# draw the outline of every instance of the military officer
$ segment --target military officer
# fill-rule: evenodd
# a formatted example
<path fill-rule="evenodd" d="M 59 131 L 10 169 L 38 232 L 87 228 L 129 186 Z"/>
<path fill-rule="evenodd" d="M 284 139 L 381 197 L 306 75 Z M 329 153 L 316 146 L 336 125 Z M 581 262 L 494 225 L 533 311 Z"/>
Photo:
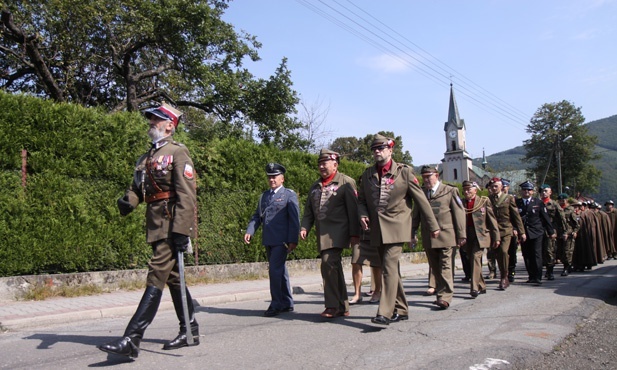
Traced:
<path fill-rule="evenodd" d="M 521 243 L 523 256 L 525 264 L 529 277 L 526 283 L 531 283 L 535 285 L 540 285 L 542 276 L 542 242 L 545 235 L 554 235 L 555 231 L 553 227 L 544 204 L 540 199 L 533 197 L 534 191 L 534 184 L 529 181 L 526 181 L 519 185 L 521 189 L 521 197 L 516 200 L 518 210 L 525 228 L 526 240 Z"/>
<path fill-rule="evenodd" d="M 554 280 L 554 276 L 553 272 L 556 258 L 556 241 L 558 237 L 563 240 L 567 240 L 566 230 L 567 228 L 566 223 L 562 209 L 556 201 L 551 199 L 552 191 L 551 187 L 547 184 L 543 184 L 541 187 L 541 199 L 545 205 L 548 214 L 554 229 L 556 233 L 552 235 L 547 235 L 543 240 L 543 245 L 542 249 L 543 253 L 543 265 L 547 268 L 545 276 L 548 280 Z"/>
<path fill-rule="evenodd" d="M 288 253 L 294 250 L 297 246 L 300 229 L 299 209 L 298 198 L 294 191 L 283 186 L 286 171 L 285 167 L 277 163 L 268 163 L 265 169 L 270 189 L 261 194 L 256 210 L 250 220 L 244 238 L 244 243 L 249 244 L 254 234 L 260 225 L 263 225 L 262 243 L 265 247 L 268 260 L 270 284 L 271 302 L 268 308 L 263 315 L 267 317 L 273 317 L 285 312 L 293 311 L 294 307 L 286 261 Z"/>
<path fill-rule="evenodd" d="M 408 305 L 399 272 L 399 259 L 402 253 L 403 243 L 411 241 L 411 214 L 413 205 L 422 214 L 426 225 L 426 234 L 436 238 L 439 234 L 439 227 L 427 201 L 411 168 L 404 164 L 396 163 L 392 158 L 392 149 L 395 144 L 393 139 L 376 134 L 373 139 L 371 148 L 376 164 L 365 170 L 361 177 L 358 192 L 358 206 L 361 225 L 364 230 L 370 229 L 371 246 L 378 250 L 382 263 L 383 286 L 377 314 L 371 321 L 376 324 L 385 325 L 408 318 Z"/>
<path fill-rule="evenodd" d="M 511 243 L 511 238 L 517 238 L 513 234 L 515 230 L 523 230 L 519 235 L 523 242 L 526 238 L 522 221 L 517 209 L 514 197 L 503 190 L 503 183 L 501 178 L 493 178 L 488 182 L 489 196 L 491 207 L 499 225 L 500 237 L 500 242 L 499 247 L 494 249 L 497 262 L 500 272 L 500 280 L 499 289 L 503 290 L 507 289 L 510 283 L 508 278 L 509 258 L 509 250 Z"/>
<path fill-rule="evenodd" d="M 566 221 L 566 229 L 567 239 L 557 239 L 557 256 L 563 264 L 563 270 L 560 276 L 568 276 L 572 268 L 572 258 L 575 242 L 580 226 L 578 212 L 575 208 L 580 208 L 579 202 L 575 202 L 574 204 L 568 204 L 568 195 L 564 193 L 558 195 L 558 202 L 564 213 L 564 217 Z"/>
<path fill-rule="evenodd" d="M 435 238 L 429 238 L 430 230 L 426 227 L 430 225 L 423 222 L 426 215 L 419 212 L 420 208 L 414 208 L 412 222 L 412 235 L 415 242 L 417 238 L 417 231 L 420 227 L 423 235 L 422 244 L 428 259 L 429 266 L 435 278 L 435 292 L 437 299 L 434 303 L 442 309 L 447 309 L 452 301 L 454 288 L 452 256 L 454 248 L 464 245 L 466 241 L 466 232 L 465 211 L 457 188 L 439 181 L 439 174 L 436 168 L 429 166 L 424 166 L 420 169 L 427 197 L 433 214 L 440 228 L 440 234 Z"/>
<path fill-rule="evenodd" d="M 471 269 L 470 294 L 474 299 L 480 294 L 486 293 L 486 285 L 482 275 L 482 262 L 483 250 L 489 247 L 495 249 L 499 247 L 500 243 L 500 232 L 498 222 L 494 215 L 489 198 L 484 196 L 477 196 L 479 185 L 475 182 L 465 180 L 462 184 L 464 195 L 463 203 L 465 204 L 466 222 L 466 243 L 460 248 L 465 250 L 468 256 Z"/>
<path fill-rule="evenodd" d="M 349 303 L 343 271 L 341 255 L 344 248 L 359 244 L 360 226 L 358 220 L 356 183 L 352 178 L 338 171 L 340 154 L 327 149 L 321 149 L 318 159 L 318 165 L 321 178 L 314 183 L 309 190 L 306 204 L 301 224 L 300 237 L 304 240 L 314 224 L 317 235 L 317 243 L 321 258 L 321 272 L 324 284 L 325 309 L 320 316 L 328 318 L 349 315 Z"/>
<path fill-rule="evenodd" d="M 196 203 L 196 192 L 194 167 L 187 148 L 172 139 L 182 112 L 165 103 L 158 107 L 145 110 L 145 115 L 149 120 L 149 136 L 152 141 L 151 149 L 138 159 L 132 183 L 122 198 L 118 199 L 120 214 L 124 216 L 130 213 L 142 202 L 147 203 L 146 216 L 146 240 L 152 247 L 153 254 L 150 260 L 147 278 L 147 287 L 136 311 L 125 330 L 124 335 L 120 338 L 98 347 L 102 351 L 134 358 L 138 357 L 140 343 L 145 331 L 156 315 L 165 284 L 169 287 L 176 313 L 180 323 L 180 332 L 176 338 L 164 344 L 163 349 L 170 350 L 187 346 L 187 335 L 193 335 L 193 345 L 199 345 L 198 326 L 190 293 L 186 288 L 191 333 L 187 334 L 183 309 L 177 257 L 177 251 L 186 251 L 190 244 L 190 236 L 194 234 Z"/>

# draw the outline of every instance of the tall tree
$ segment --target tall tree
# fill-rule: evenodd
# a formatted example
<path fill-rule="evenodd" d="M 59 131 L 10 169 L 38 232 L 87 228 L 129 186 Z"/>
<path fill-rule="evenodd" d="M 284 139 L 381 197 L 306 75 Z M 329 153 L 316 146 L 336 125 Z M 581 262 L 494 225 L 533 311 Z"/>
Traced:
<path fill-rule="evenodd" d="M 598 141 L 597 137 L 589 135 L 587 128 L 584 124 L 585 119 L 581 112 L 581 108 L 575 106 L 567 100 L 555 103 L 546 103 L 539 108 L 531 119 L 526 130 L 532 137 L 524 142 L 526 153 L 523 160 L 527 163 L 532 162 L 530 174 L 536 178 L 538 182 L 543 181 L 551 185 L 554 190 L 559 188 L 559 173 L 560 169 L 563 189 L 567 186 L 574 192 L 588 193 L 596 191 L 599 184 L 601 172 L 589 163 L 593 160 L 598 159 L 600 155 L 594 154 L 594 148 Z"/>
<path fill-rule="evenodd" d="M 340 137 L 335 139 L 330 145 L 330 149 L 335 151 L 350 160 L 364 163 L 368 165 L 374 162 L 373 155 L 370 147 L 373 140 L 374 134 L 369 134 L 362 138 L 348 137 Z M 402 136 L 396 136 L 392 131 L 379 131 L 378 133 L 384 136 L 391 138 L 395 141 L 395 145 L 393 149 L 392 157 L 394 161 L 407 164 L 412 166 L 412 157 L 408 151 L 403 151 Z"/>
<path fill-rule="evenodd" d="M 220 19 L 230 0 L 128 0 L 118 1 L 96 0 L 4 0 L 0 17 L 0 87 L 10 92 L 25 92 L 63 102 L 67 101 L 87 106 L 102 106 L 111 111 L 126 109 L 132 111 L 142 108 L 153 100 L 166 100 L 181 106 L 193 107 L 235 128 L 254 126 L 257 136 L 266 142 L 280 143 L 296 141 L 295 137 L 286 137 L 299 126 L 289 115 L 295 113 L 296 93 L 291 87 L 291 80 L 285 59 L 270 80 L 257 79 L 243 67 L 243 60 L 259 61 L 257 50 L 261 45 L 254 36 L 244 32 L 236 32 L 233 26 Z M 273 103 L 267 99 L 274 96 Z"/>

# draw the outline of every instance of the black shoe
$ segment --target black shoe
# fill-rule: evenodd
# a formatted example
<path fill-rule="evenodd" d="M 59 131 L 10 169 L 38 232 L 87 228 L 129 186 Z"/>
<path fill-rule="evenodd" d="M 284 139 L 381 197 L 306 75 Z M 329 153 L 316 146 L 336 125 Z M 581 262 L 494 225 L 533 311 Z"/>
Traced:
<path fill-rule="evenodd" d="M 97 348 L 105 352 L 113 354 L 118 355 L 126 356 L 132 358 L 137 358 L 139 354 L 139 343 L 134 343 L 130 337 L 124 337 L 105 344 L 97 346 Z"/>
<path fill-rule="evenodd" d="M 530 278 L 529 283 L 533 284 L 537 286 L 541 285 L 543 283 L 538 279 L 531 279 Z"/>
<path fill-rule="evenodd" d="M 163 350 L 171 350 L 189 346 L 187 339 L 186 333 L 180 333 L 177 337 L 170 341 L 164 344 Z M 196 346 L 200 344 L 199 339 L 199 334 L 194 332 L 193 333 L 193 342 L 190 346 Z"/>
<path fill-rule="evenodd" d="M 284 308 L 278 311 L 281 312 L 292 312 L 294 311 L 294 307 L 288 307 Z"/>
<path fill-rule="evenodd" d="M 555 279 L 553 274 L 549 274 L 547 278 L 548 281 L 553 280 Z"/>
<path fill-rule="evenodd" d="M 480 293 L 476 290 L 472 290 L 471 289 L 470 294 L 472 298 L 476 298 L 479 294 Z"/>
<path fill-rule="evenodd" d="M 371 319 L 371 322 L 376 324 L 385 325 L 389 325 L 390 321 L 390 320 L 382 315 L 377 315 L 377 316 Z"/>
<path fill-rule="evenodd" d="M 561 276 L 568 276 L 569 274 L 568 269 L 564 269 L 564 270 L 561 274 Z"/>
<path fill-rule="evenodd" d="M 408 320 L 408 315 L 401 315 L 396 312 L 394 312 L 394 313 L 390 319 L 390 322 L 396 322 Z"/>
<path fill-rule="evenodd" d="M 508 277 L 507 277 L 509 282 L 511 283 L 515 281 L 515 279 L 514 275 L 508 275 Z"/>
<path fill-rule="evenodd" d="M 264 313 L 264 316 L 267 317 L 273 317 L 278 315 L 281 311 L 272 308 L 268 308 Z"/>
<path fill-rule="evenodd" d="M 470 282 L 470 278 L 468 277 L 464 277 L 460 280 L 463 282 Z"/>

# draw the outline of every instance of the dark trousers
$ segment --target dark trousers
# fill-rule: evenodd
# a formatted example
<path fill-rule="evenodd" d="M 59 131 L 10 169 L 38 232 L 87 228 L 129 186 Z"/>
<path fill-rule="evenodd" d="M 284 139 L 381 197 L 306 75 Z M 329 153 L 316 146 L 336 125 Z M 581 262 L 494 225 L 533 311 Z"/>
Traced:
<path fill-rule="evenodd" d="M 530 280 L 536 280 L 540 281 L 542 277 L 542 248 L 543 236 L 532 239 L 527 239 L 522 245 L 522 252 L 525 264 Z"/>
<path fill-rule="evenodd" d="M 469 256 L 469 254 L 467 250 L 466 249 L 461 247 L 459 250 L 460 255 L 465 278 L 470 279 L 471 279 L 472 273 L 472 269 L 471 265 L 470 260 L 473 261 L 473 256 Z M 454 265 L 453 267 L 453 272 L 454 270 Z"/>
<path fill-rule="evenodd" d="M 286 261 L 288 252 L 286 247 L 281 245 L 282 246 L 266 246 L 266 250 L 269 263 L 269 273 L 271 300 L 270 309 L 281 310 L 294 306 L 291 290 L 288 271 L 286 265 Z"/>

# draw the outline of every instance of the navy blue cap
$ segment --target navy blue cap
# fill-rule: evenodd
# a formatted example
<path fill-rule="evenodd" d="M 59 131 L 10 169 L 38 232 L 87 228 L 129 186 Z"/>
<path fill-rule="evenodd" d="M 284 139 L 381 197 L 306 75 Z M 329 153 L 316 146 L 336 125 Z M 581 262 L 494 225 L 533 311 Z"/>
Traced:
<path fill-rule="evenodd" d="M 533 190 L 535 185 L 528 180 L 518 185 L 522 188 L 521 189 L 529 190 Z"/>
<path fill-rule="evenodd" d="M 286 170 L 285 167 L 280 164 L 276 163 L 270 163 L 266 166 L 265 170 L 267 175 L 270 176 L 274 176 L 278 175 L 285 174 Z"/>

